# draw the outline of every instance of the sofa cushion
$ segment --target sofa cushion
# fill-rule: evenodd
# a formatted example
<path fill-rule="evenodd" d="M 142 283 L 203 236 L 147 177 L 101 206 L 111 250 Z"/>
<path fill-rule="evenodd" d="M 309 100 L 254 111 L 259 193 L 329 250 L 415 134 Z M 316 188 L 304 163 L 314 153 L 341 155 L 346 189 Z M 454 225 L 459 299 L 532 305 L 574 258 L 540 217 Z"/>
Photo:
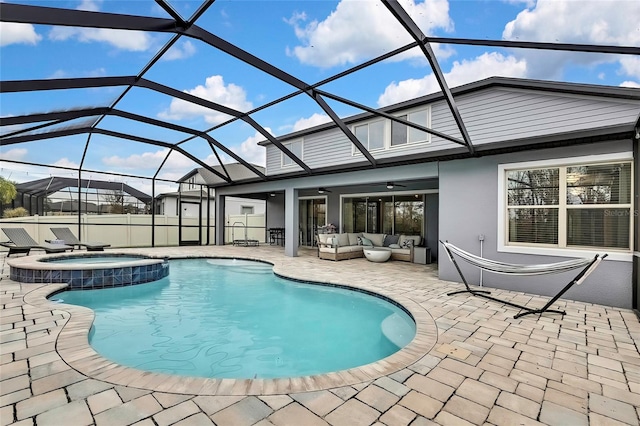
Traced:
<path fill-rule="evenodd" d="M 402 254 L 409 255 L 411 252 L 411 250 L 407 248 L 395 248 L 391 250 L 392 252 L 392 254 Z"/>
<path fill-rule="evenodd" d="M 330 238 L 332 238 L 336 235 L 334 234 L 318 234 L 318 238 L 321 243 L 326 244 L 327 244 L 327 239 Z"/>
<path fill-rule="evenodd" d="M 394 249 L 401 249 L 401 246 L 398 244 L 391 244 L 390 243 L 389 248 Z"/>
<path fill-rule="evenodd" d="M 358 237 L 362 234 L 358 233 L 348 233 L 349 243 L 349 245 L 353 246 L 358 245 L 358 242 L 357 237 Z"/>
<path fill-rule="evenodd" d="M 368 239 L 373 243 L 373 246 L 381 247 L 383 246 L 385 234 L 384 234 L 363 233 L 362 235 Z"/>
<path fill-rule="evenodd" d="M 336 234 L 336 238 L 334 238 L 334 244 L 336 244 L 336 241 L 339 247 L 343 247 L 348 246 L 350 245 L 349 241 L 349 237 L 347 233 L 343 233 L 339 234 Z"/>
<path fill-rule="evenodd" d="M 346 246 L 342 247 L 343 246 L 339 247 L 336 250 L 337 253 L 349 253 L 352 251 L 352 247 L 350 246 Z"/>
<path fill-rule="evenodd" d="M 384 247 L 390 247 L 391 244 L 398 244 L 398 241 L 400 236 L 398 235 L 385 235 L 384 241 L 383 244 Z"/>

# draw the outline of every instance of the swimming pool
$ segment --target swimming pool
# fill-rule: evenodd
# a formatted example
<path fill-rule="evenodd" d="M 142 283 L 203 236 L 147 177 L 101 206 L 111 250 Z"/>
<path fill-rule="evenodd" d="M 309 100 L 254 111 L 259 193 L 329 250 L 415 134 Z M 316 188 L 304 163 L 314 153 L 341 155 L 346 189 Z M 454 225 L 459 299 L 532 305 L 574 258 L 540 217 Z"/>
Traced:
<path fill-rule="evenodd" d="M 57 294 L 52 298 L 88 307 L 95 311 L 96 317 L 90 336 L 90 343 L 99 354 L 117 363 L 143 370 L 187 376 L 226 378 L 268 378 L 304 376 L 346 369 L 374 362 L 392 354 L 411 341 L 415 333 L 415 323 L 404 310 L 392 303 L 371 295 L 332 287 L 294 282 L 274 276 L 271 264 L 238 260 L 208 259 L 171 260 L 171 275 L 156 282 L 130 287 L 85 291 L 68 291 Z"/>

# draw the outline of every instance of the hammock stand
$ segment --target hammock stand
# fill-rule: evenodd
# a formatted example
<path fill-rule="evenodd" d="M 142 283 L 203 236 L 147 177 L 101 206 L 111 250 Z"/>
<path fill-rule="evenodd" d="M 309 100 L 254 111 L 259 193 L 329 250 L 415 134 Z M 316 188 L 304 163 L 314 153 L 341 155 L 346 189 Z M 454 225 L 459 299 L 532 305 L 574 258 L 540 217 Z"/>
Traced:
<path fill-rule="evenodd" d="M 515 319 L 528 314 L 540 314 L 547 312 L 565 315 L 565 311 L 549 309 L 559 298 L 575 284 L 580 285 L 597 267 L 602 260 L 607 257 L 607 254 L 601 255 L 596 254 L 593 259 L 575 259 L 551 264 L 533 265 L 525 265 L 505 263 L 479 257 L 463 250 L 448 242 L 440 241 L 453 265 L 454 265 L 464 284 L 467 289 L 448 293 L 449 296 L 464 293 L 470 293 L 474 296 L 481 297 L 521 309 L 527 312 L 521 312 L 514 316 Z M 492 272 L 513 275 L 538 275 L 564 272 L 579 268 L 583 269 L 561 290 L 540 309 L 533 309 L 508 301 L 503 300 L 490 296 L 491 292 L 483 290 L 475 290 L 470 287 L 455 259 L 454 254 L 476 267 Z"/>

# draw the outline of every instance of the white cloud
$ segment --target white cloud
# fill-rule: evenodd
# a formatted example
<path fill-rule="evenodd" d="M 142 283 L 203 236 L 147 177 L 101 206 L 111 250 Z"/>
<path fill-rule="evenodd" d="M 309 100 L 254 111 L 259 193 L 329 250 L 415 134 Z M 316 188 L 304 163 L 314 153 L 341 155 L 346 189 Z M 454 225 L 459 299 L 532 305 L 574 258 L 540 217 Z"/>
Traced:
<path fill-rule="evenodd" d="M 225 85 L 223 77 L 219 75 L 215 75 L 207 78 L 204 85 L 199 85 L 190 90 L 185 90 L 186 93 L 220 104 L 238 111 L 246 112 L 254 108 L 252 103 L 246 99 L 246 93 L 243 88 L 232 83 Z M 177 98 L 172 99 L 168 110 L 162 111 L 158 116 L 163 119 L 180 120 L 200 117 L 204 117 L 205 121 L 210 124 L 217 124 L 230 118 L 229 116 L 220 112 L 191 103 Z"/>
<path fill-rule="evenodd" d="M 79 168 L 79 164 L 68 159 L 68 158 L 65 157 L 58 160 L 51 165 L 61 167 L 75 168 Z"/>
<path fill-rule="evenodd" d="M 102 2 L 103 1 L 83 0 L 82 0 L 80 5 L 79 5 L 77 9 L 80 10 L 88 11 L 92 11 L 96 12 L 100 10 L 99 6 Z"/>
<path fill-rule="evenodd" d="M 322 21 L 315 20 L 307 23 L 307 16 L 304 12 L 295 14 L 287 22 L 294 27 L 295 33 L 301 44 L 291 49 L 287 49 L 287 53 L 297 58 L 302 63 L 325 68 L 341 65 L 358 63 L 414 41 L 382 3 L 376 1 L 342 0 L 328 17 Z M 426 35 L 432 35 L 435 30 L 440 29 L 447 31 L 453 30 L 453 23 L 449 15 L 449 5 L 447 0 L 429 0 L 419 3 L 413 0 L 399 0 L 402 6 Z M 419 58 L 424 61 L 424 55 L 416 48 L 392 59 L 397 61 L 409 58 Z M 437 46 L 433 46 L 440 58 L 446 56 L 451 52 L 442 50 Z"/>
<path fill-rule="evenodd" d="M 0 159 L 4 160 L 19 161 L 24 160 L 29 150 L 22 148 L 14 148 L 6 151 L 1 149 L 0 153 Z"/>
<path fill-rule="evenodd" d="M 190 40 L 186 40 L 185 42 L 179 43 L 174 44 L 166 54 L 161 58 L 164 60 L 174 60 L 183 59 L 194 55 L 196 51 L 196 48 Z"/>
<path fill-rule="evenodd" d="M 27 44 L 36 45 L 42 38 L 42 36 L 36 33 L 34 25 L 29 24 L 6 22 L 0 22 L 0 46 L 5 46 L 13 44 Z"/>
<path fill-rule="evenodd" d="M 535 1 L 537 0 L 502 0 L 506 3 L 516 5 L 521 5 L 523 4 L 527 6 L 527 7 L 531 7 L 535 6 Z"/>
<path fill-rule="evenodd" d="M 131 51 L 145 51 L 152 45 L 152 38 L 146 33 L 139 31 L 132 31 L 115 29 L 93 28 L 55 27 L 49 33 L 49 39 L 56 41 L 65 41 L 74 38 L 81 42 L 89 43 L 92 42 L 103 42 L 111 45 L 119 49 Z"/>
<path fill-rule="evenodd" d="M 69 75 L 67 71 L 60 69 L 57 70 L 47 77 L 49 79 L 60 79 L 68 77 L 68 75 Z"/>
<path fill-rule="evenodd" d="M 117 155 L 102 158 L 102 162 L 106 165 L 113 168 L 138 170 L 143 169 L 157 169 L 165 158 L 169 150 L 166 148 L 153 152 L 146 152 L 139 154 L 133 154 L 127 157 L 121 157 Z M 164 166 L 162 170 L 189 169 L 195 167 L 193 162 L 182 154 L 175 152 L 172 152 Z"/>
<path fill-rule="evenodd" d="M 640 84 L 639 82 L 631 81 L 624 81 L 624 82 L 620 84 L 620 87 L 639 88 L 640 88 Z"/>
<path fill-rule="evenodd" d="M 322 124 L 332 121 L 330 117 L 324 114 L 313 113 L 313 115 L 307 118 L 302 118 L 295 122 L 293 126 L 292 132 L 293 132 L 313 127 Z"/>
<path fill-rule="evenodd" d="M 119 49 L 130 51 L 144 51 L 151 47 L 153 38 L 143 31 L 133 31 L 103 28 L 84 28 L 55 26 L 49 33 L 49 39 L 55 41 L 65 41 L 71 39 L 76 39 L 81 42 L 87 43 L 94 42 L 101 42 L 109 44 Z M 80 10 L 96 12 L 100 10 L 99 5 L 102 1 L 83 0 L 77 9 Z"/>
<path fill-rule="evenodd" d="M 604 44 L 634 46 L 640 45 L 640 31 L 638 31 L 638 16 L 640 16 L 640 1 L 608 1 L 538 0 L 535 5 L 520 12 L 515 19 L 507 24 L 503 32 L 503 38 L 509 40 L 553 42 L 588 44 Z M 614 62 L 620 58 L 619 56 L 599 54 L 587 54 L 576 52 L 552 52 L 537 50 L 518 50 L 513 53 L 528 60 L 530 77 L 539 78 L 557 78 L 562 75 L 563 68 L 570 63 L 586 65 L 594 65 L 599 63 Z"/>
<path fill-rule="evenodd" d="M 257 144 L 257 143 L 266 139 L 261 133 L 257 132 L 254 135 L 248 138 L 239 145 L 235 147 L 230 147 L 230 149 L 244 160 L 250 163 L 264 167 L 266 164 L 266 148 Z M 225 155 L 223 159 L 223 163 L 234 163 L 238 161 Z M 265 128 L 266 132 L 272 133 L 270 128 Z"/>
<path fill-rule="evenodd" d="M 640 58 L 636 57 L 631 57 L 627 56 L 629 57 L 624 57 L 620 59 L 621 67 L 621 71 L 626 75 L 638 78 L 640 78 Z"/>
<path fill-rule="evenodd" d="M 527 73 L 527 64 L 525 60 L 519 60 L 512 56 L 504 56 L 500 53 L 492 52 L 483 54 L 472 60 L 455 61 L 450 72 L 444 74 L 448 87 L 454 87 L 493 76 L 514 77 L 524 77 Z M 429 74 L 420 79 L 410 79 L 398 82 L 394 82 L 387 86 L 384 92 L 378 99 L 378 106 L 385 106 L 439 91 L 441 90 L 433 74 Z"/>

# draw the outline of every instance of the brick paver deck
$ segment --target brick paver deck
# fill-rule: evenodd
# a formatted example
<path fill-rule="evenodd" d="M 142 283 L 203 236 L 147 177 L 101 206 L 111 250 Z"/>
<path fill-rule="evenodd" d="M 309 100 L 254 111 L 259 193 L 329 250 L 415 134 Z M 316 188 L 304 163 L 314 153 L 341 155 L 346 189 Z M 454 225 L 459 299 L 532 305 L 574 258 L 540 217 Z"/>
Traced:
<path fill-rule="evenodd" d="M 297 279 L 318 280 L 366 288 L 405 303 L 416 317 L 420 334 L 416 342 L 394 358 L 348 372 L 280 381 L 237 381 L 188 379 L 151 374 L 120 367 L 98 356 L 86 343 L 92 316 L 86 309 L 48 302 L 45 296 L 58 287 L 16 283 L 8 279 L 6 259 L 0 258 L 0 426 L 9 424 L 32 425 L 282 425 L 464 425 L 468 424 L 635 425 L 640 424 L 640 324 L 633 311 L 564 300 L 557 303 L 568 315 L 549 314 L 512 319 L 517 310 L 498 303 L 465 295 L 447 296 L 446 292 L 460 289 L 461 285 L 438 280 L 435 267 L 399 262 L 375 264 L 359 259 L 336 262 L 316 259 L 315 252 L 301 249 L 298 258 L 285 257 L 280 247 L 194 247 L 117 250 L 175 256 L 211 256 L 252 258 L 270 261 L 277 273 Z M 541 306 L 547 299 L 531 295 L 495 290 L 502 297 Z"/>

